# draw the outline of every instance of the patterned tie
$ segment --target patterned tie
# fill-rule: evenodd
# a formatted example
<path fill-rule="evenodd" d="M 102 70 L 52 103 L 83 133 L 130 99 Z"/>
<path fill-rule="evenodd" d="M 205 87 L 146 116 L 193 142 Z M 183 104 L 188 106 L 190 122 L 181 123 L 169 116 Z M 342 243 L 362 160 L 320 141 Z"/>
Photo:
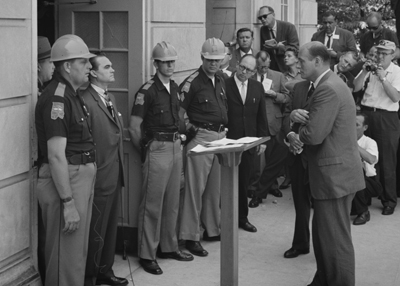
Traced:
<path fill-rule="evenodd" d="M 310 98 L 313 93 L 315 89 L 314 85 L 313 84 L 312 82 L 311 85 L 307 94 L 307 100 Z"/>
<path fill-rule="evenodd" d="M 327 35 L 328 37 L 327 45 L 326 45 L 328 49 L 330 49 L 331 43 L 331 39 L 332 35 Z"/>
<path fill-rule="evenodd" d="M 106 104 L 108 110 L 112 117 L 115 119 L 114 109 L 112 101 L 111 101 L 109 96 L 108 95 L 107 91 L 104 92 L 104 97 Z"/>
<path fill-rule="evenodd" d="M 243 83 L 242 82 L 241 91 L 241 96 L 243 103 L 244 104 L 245 104 L 246 96 L 245 88 L 245 84 Z"/>

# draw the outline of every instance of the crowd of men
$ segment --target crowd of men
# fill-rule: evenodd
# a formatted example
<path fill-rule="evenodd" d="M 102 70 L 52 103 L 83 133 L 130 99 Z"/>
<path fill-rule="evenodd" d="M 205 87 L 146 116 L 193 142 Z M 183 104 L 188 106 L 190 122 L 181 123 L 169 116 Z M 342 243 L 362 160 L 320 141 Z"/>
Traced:
<path fill-rule="evenodd" d="M 258 10 L 258 19 L 262 22 L 260 47 L 253 47 L 254 32 L 245 26 L 236 32 L 237 46 L 228 48 L 220 39 L 208 38 L 201 47 L 201 66 L 179 85 L 172 80 L 178 53 L 171 43 L 162 41 L 153 48 L 152 59 L 156 72 L 153 78 L 142 85 L 136 93 L 129 124 L 129 130 L 134 148 L 141 154 L 143 183 L 138 214 L 138 255 L 141 266 L 149 273 L 157 275 L 164 273 L 157 263 L 157 258 L 192 261 L 195 256 L 207 256 L 208 252 L 201 246 L 201 240 L 220 241 L 220 205 L 221 170 L 216 155 L 186 156 L 189 151 L 199 144 L 224 138 L 259 137 L 270 136 L 269 141 L 243 153 L 238 173 L 239 207 L 238 227 L 248 232 L 257 232 L 257 228 L 248 220 L 249 207 L 257 208 L 268 195 L 281 196 L 277 180 L 285 166 L 291 181 L 296 217 L 292 247 L 283 254 L 286 259 L 310 252 L 310 213 L 313 206 L 312 234 L 317 270 L 311 285 L 354 286 L 355 261 L 350 229 L 350 214 L 356 215 L 353 225 L 361 225 L 370 220 L 368 205 L 372 196 L 379 196 L 383 206 L 382 215 L 392 215 L 397 204 L 396 185 L 396 156 L 400 134 L 398 113 L 400 96 L 400 68 L 392 62 L 399 53 L 397 36 L 383 26 L 381 14 L 374 12 L 367 17 L 368 32 L 361 36 L 359 55 L 353 34 L 338 27 L 335 12 L 326 12 L 323 16 L 323 28 L 312 36 L 311 41 L 300 47 L 296 27 L 288 22 L 276 20 L 273 8 L 265 5 Z M 112 63 L 104 54 L 92 54 L 82 39 L 74 35 L 63 35 L 51 47 L 46 37 L 39 37 L 38 62 L 39 97 L 35 113 L 40 154 L 37 192 L 39 203 L 39 266 L 45 285 L 128 285 L 128 280 L 114 276 L 113 268 L 118 218 L 121 205 L 121 189 L 124 185 L 124 171 L 122 143 L 123 124 L 113 96 L 107 87 L 115 81 Z M 184 195 L 180 197 L 181 169 L 184 169 Z M 186 252 L 180 250 L 178 240 L 185 241 Z M 84 92 L 78 89 L 89 81 Z"/>

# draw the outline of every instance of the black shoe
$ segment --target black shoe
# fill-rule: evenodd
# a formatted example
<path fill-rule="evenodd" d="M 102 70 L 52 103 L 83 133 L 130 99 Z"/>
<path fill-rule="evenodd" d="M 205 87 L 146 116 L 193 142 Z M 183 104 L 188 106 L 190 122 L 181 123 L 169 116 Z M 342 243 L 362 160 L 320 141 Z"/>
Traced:
<path fill-rule="evenodd" d="M 212 237 L 208 236 L 207 230 L 206 232 L 206 229 L 203 234 L 203 240 L 206 241 L 221 241 L 221 239 L 220 235 L 214 236 L 210 236 Z"/>
<path fill-rule="evenodd" d="M 366 222 L 370 221 L 370 213 L 371 212 L 368 211 L 364 212 L 359 215 L 354 219 L 353 224 L 354 225 L 361 225 L 366 224 Z"/>
<path fill-rule="evenodd" d="M 191 253 L 194 255 L 201 256 L 203 257 L 208 255 L 208 253 L 202 246 L 199 241 L 186 240 L 186 249 Z"/>
<path fill-rule="evenodd" d="M 290 179 L 288 180 L 287 181 L 285 180 L 279 187 L 279 189 L 286 189 L 291 185 L 291 181 Z"/>
<path fill-rule="evenodd" d="M 247 190 L 247 197 L 249 198 L 253 198 L 254 196 L 254 190 Z"/>
<path fill-rule="evenodd" d="M 394 212 L 394 207 L 386 206 L 385 206 L 382 212 L 382 215 L 392 215 Z"/>
<path fill-rule="evenodd" d="M 140 258 L 139 261 L 140 264 L 146 272 L 156 275 L 159 275 L 163 273 L 156 260 L 149 260 Z"/>
<path fill-rule="evenodd" d="M 259 204 L 263 203 L 262 202 L 262 199 L 257 197 L 254 197 L 250 200 L 249 205 L 250 208 L 255 208 L 259 206 Z"/>
<path fill-rule="evenodd" d="M 114 285 L 123 286 L 128 285 L 128 281 L 127 279 L 114 276 L 113 277 L 109 277 L 99 278 L 96 280 L 96 285 Z"/>
<path fill-rule="evenodd" d="M 282 192 L 278 189 L 273 189 L 269 191 L 269 193 L 276 197 L 281 197 L 283 196 Z"/>
<path fill-rule="evenodd" d="M 246 231 L 251 232 L 257 232 L 257 228 L 249 222 L 239 222 L 239 228 L 241 228 Z"/>
<path fill-rule="evenodd" d="M 159 258 L 168 259 L 166 258 L 174 259 L 180 261 L 191 261 L 195 258 L 190 254 L 179 250 L 175 252 L 160 252 L 157 254 Z"/>
<path fill-rule="evenodd" d="M 308 254 L 309 252 L 309 248 L 301 249 L 297 249 L 291 248 L 285 252 L 284 255 L 285 258 L 293 258 L 297 257 L 302 254 Z"/>

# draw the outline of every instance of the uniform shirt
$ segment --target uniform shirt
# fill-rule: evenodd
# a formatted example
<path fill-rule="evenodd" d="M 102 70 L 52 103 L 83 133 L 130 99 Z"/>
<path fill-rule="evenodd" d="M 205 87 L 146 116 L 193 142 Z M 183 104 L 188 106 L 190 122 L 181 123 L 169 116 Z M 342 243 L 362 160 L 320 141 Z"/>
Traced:
<path fill-rule="evenodd" d="M 376 176 L 375 164 L 378 162 L 378 158 L 379 156 L 377 144 L 374 140 L 367 136 L 363 135 L 357 142 L 360 147 L 364 149 L 372 155 L 376 157 L 376 161 L 372 164 L 367 163 L 363 159 L 362 162 L 363 168 L 367 177 L 371 177 Z"/>
<path fill-rule="evenodd" d="M 364 83 L 369 76 L 369 82 L 365 91 L 361 104 L 369 107 L 382 109 L 390 111 L 398 111 L 399 107 L 399 103 L 391 100 L 385 91 L 382 83 L 377 76 L 368 73 L 364 79 Z M 397 91 L 400 91 L 400 68 L 392 63 L 390 63 L 389 67 L 385 71 L 387 72 L 386 79 Z"/>
<path fill-rule="evenodd" d="M 58 136 L 66 138 L 67 141 L 65 153 L 67 158 L 73 155 L 89 151 L 94 149 L 94 142 L 91 134 L 90 125 L 83 108 L 83 101 L 73 88 L 69 82 L 62 77 L 59 73 L 55 73 L 53 79 L 41 95 L 38 100 L 35 112 L 35 121 L 40 150 L 43 155 L 43 162 L 48 164 L 47 141 L 53 137 Z"/>
<path fill-rule="evenodd" d="M 180 94 L 181 106 L 185 109 L 190 120 L 191 120 L 203 123 L 220 124 L 227 124 L 228 120 L 227 113 L 227 100 L 225 92 L 225 84 L 223 80 L 219 75 L 215 74 L 215 88 L 212 81 L 205 73 L 201 66 L 197 71 L 184 80 L 180 86 Z"/>
<path fill-rule="evenodd" d="M 178 130 L 179 124 L 179 118 L 178 114 L 179 110 L 178 85 L 172 80 L 170 80 L 170 93 L 166 88 L 157 75 L 155 75 L 152 79 L 143 85 L 136 94 L 136 99 L 131 112 L 132 115 L 141 117 L 143 120 L 143 128 L 145 132 L 150 132 L 154 131 L 159 132 L 174 132 Z"/>

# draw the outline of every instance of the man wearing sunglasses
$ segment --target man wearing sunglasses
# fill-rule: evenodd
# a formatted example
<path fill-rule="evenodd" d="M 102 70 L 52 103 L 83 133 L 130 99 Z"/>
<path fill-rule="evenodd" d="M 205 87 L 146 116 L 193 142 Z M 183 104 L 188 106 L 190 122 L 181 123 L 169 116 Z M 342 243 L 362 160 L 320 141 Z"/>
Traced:
<path fill-rule="evenodd" d="M 383 193 L 381 196 L 381 200 L 383 207 L 382 215 L 392 215 L 397 204 L 396 185 L 396 155 L 400 133 L 400 125 L 397 112 L 399 108 L 400 92 L 400 68 L 392 63 L 397 48 L 394 42 L 382 40 L 377 47 L 377 57 L 378 69 L 373 72 L 367 70 L 368 63 L 364 64 L 362 72 L 357 77 L 354 81 L 355 91 L 361 90 L 367 84 L 361 103 L 361 110 L 369 117 L 370 121 L 369 128 L 365 134 L 376 141 L 378 145 L 379 157 L 378 166 L 379 168 L 378 177 L 383 187 Z"/>
<path fill-rule="evenodd" d="M 322 18 L 322 22 L 323 26 L 322 30 L 317 32 L 312 35 L 311 41 L 318 41 L 322 43 L 327 47 L 331 57 L 331 68 L 338 63 L 341 56 L 348 51 L 358 52 L 357 51 L 355 40 L 353 34 L 349 31 L 342 29 L 337 26 L 337 20 L 336 15 L 333 11 L 328 11 L 323 14 Z"/>
<path fill-rule="evenodd" d="M 387 28 L 383 27 L 382 22 L 382 15 L 378 12 L 371 12 L 366 20 L 367 26 L 368 31 L 361 36 L 360 41 L 360 48 L 362 55 L 366 55 L 372 46 L 378 45 L 381 40 L 387 40 L 395 43 L 396 47 L 395 59 L 399 57 L 399 43 L 397 38 L 396 33 Z"/>
<path fill-rule="evenodd" d="M 270 68 L 276 71 L 285 72 L 287 68 L 284 62 L 285 51 L 287 46 L 291 46 L 297 49 L 299 48 L 299 41 L 297 32 L 295 26 L 291 23 L 275 19 L 274 9 L 269 6 L 262 6 L 259 10 L 258 15 L 258 19 L 262 22 L 262 26 L 260 32 L 260 50 L 265 50 L 269 53 L 271 57 L 271 61 Z"/>

